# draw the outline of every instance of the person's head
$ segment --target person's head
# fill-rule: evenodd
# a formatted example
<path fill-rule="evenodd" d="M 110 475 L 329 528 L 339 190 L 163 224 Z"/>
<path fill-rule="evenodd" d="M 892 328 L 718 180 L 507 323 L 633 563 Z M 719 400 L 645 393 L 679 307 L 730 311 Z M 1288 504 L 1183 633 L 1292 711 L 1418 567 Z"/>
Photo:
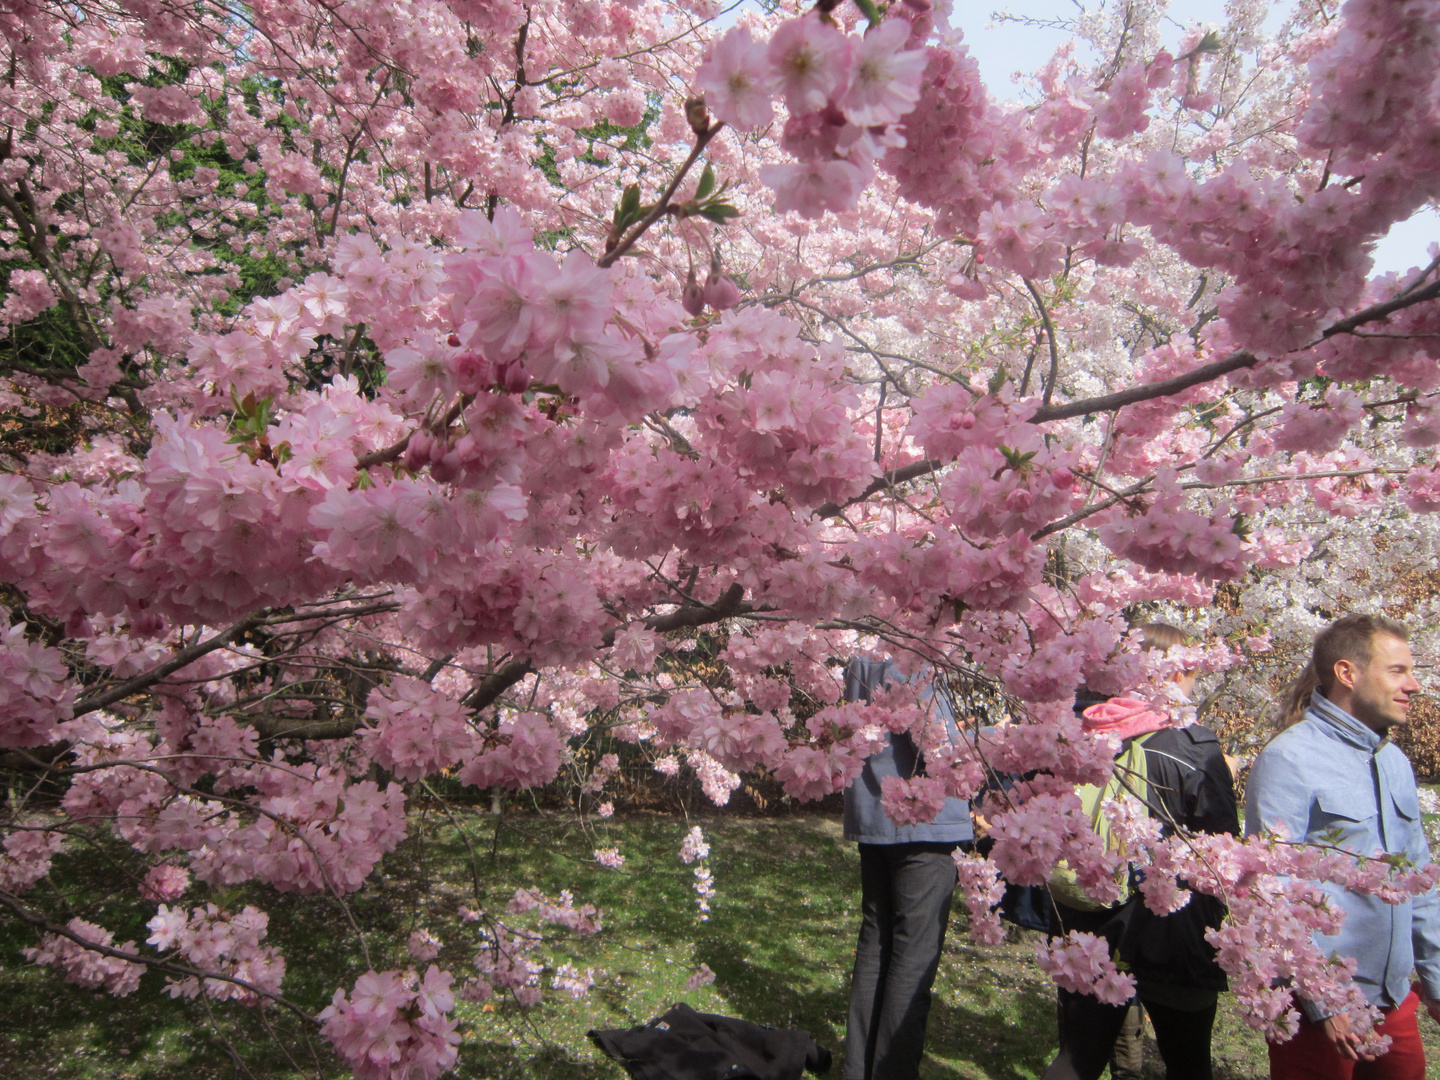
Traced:
<path fill-rule="evenodd" d="M 1142 651 L 1157 650 L 1164 652 L 1175 646 L 1184 646 L 1190 643 L 1189 636 L 1179 628 L 1165 622 L 1149 622 L 1136 627 L 1141 635 L 1140 645 Z M 1191 698 L 1198 675 L 1198 670 L 1176 670 L 1168 677 L 1169 681 L 1175 684 L 1186 699 Z"/>
<path fill-rule="evenodd" d="M 1414 662 L 1405 625 L 1382 615 L 1354 614 L 1340 618 L 1319 633 L 1315 640 L 1311 663 L 1291 691 L 1286 718 L 1294 723 L 1308 705 L 1312 690 L 1318 689 L 1328 700 L 1380 734 L 1407 721 L 1410 697 L 1421 689 L 1414 676 Z"/>

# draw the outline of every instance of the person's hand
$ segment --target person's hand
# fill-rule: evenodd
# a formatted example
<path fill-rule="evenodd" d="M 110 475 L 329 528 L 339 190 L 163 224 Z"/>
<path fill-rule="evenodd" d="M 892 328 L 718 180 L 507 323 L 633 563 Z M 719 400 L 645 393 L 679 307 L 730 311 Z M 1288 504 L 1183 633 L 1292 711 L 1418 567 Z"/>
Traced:
<path fill-rule="evenodd" d="M 1440 1025 L 1440 999 L 1434 999 L 1424 998 L 1422 1000 L 1427 1012 L 1433 1021 Z"/>
<path fill-rule="evenodd" d="M 1325 1019 L 1320 1022 L 1322 1030 L 1341 1057 L 1353 1061 L 1370 1061 L 1375 1059 L 1376 1054 L 1363 1050 L 1361 1037 L 1351 1030 L 1348 1014 L 1342 1013 Z"/>

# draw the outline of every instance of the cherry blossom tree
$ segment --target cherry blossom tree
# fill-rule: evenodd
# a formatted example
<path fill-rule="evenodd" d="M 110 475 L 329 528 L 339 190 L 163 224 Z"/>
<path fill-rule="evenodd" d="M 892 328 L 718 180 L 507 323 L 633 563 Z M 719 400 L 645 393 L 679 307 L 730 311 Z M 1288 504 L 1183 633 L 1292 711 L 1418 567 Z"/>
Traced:
<path fill-rule="evenodd" d="M 36 929 L 32 958 L 75 984 L 126 994 L 153 968 L 182 996 L 292 1009 L 361 1077 L 435 1077 L 456 1062 L 455 997 L 540 1000 L 538 925 L 595 933 L 601 913 L 519 882 L 506 910 L 466 909 L 484 930 L 473 976 L 441 971 L 428 933 L 411 937 L 416 969 L 361 972 L 313 1017 L 289 1000 L 264 911 L 205 901 L 228 886 L 353 896 L 406 834 L 409 796 L 440 775 L 477 789 L 541 788 L 577 764 L 573 741 L 599 728 L 697 776 L 717 803 L 758 768 L 803 800 L 842 790 L 886 731 L 913 731 L 933 761 L 927 777 L 886 792 L 896 819 L 925 818 L 944 795 L 972 795 L 991 766 L 1035 775 L 995 817 L 995 853 L 960 866 L 976 933 L 992 935 L 997 876 L 1037 883 L 1064 857 L 1101 900 L 1116 877 L 1072 790 L 1109 774 L 1114 745 L 1084 736 L 1070 710 L 1075 687 L 1132 691 L 1177 665 L 1203 667 L 1238 715 L 1264 717 L 1275 681 L 1253 675 L 1343 608 L 1401 603 L 1432 651 L 1434 602 L 1403 588 L 1436 554 L 1440 257 L 1406 275 L 1371 275 L 1373 242 L 1440 195 L 1440 4 L 1433 0 L 1306 0 L 1271 34 L 1261 0 L 1231 3 L 1226 26 L 1194 26 L 1168 51 L 1157 0 L 1096 1 L 1015 103 L 993 96 L 942 0 L 730 6 L 707 0 L 153 3 L 36 0 L 0 13 L 8 56 L 0 161 L 4 424 L 0 426 L 0 569 L 7 623 L 0 646 L 0 743 L 7 767 L 60 786 L 58 809 L 13 797 L 4 817 L 0 910 Z M 1396 898 L 1434 883 L 1435 868 L 1399 867 L 1263 840 L 1157 836 L 1131 806 L 1116 818 L 1148 867 L 1146 903 L 1173 911 L 1198 887 L 1231 906 L 1216 945 L 1257 1028 L 1293 1029 L 1290 989 L 1339 1004 L 1357 1000 L 1344 970 L 1308 945 L 1335 917 L 1305 882 L 1323 877 Z M 134 890 L 158 907 L 143 945 L 54 910 L 35 887 L 82 836 L 102 833 L 129 845 Z M 981 742 L 942 744 L 913 688 L 863 708 L 841 703 L 839 660 L 871 652 L 971 690 L 1009 723 Z M 1077 935 L 1046 948 L 1041 962 L 1062 984 L 1116 998 L 1129 987 L 1095 943 Z M 1125 629 L 1136 612 L 1162 612 L 1202 631 L 1203 645 L 1142 661 Z M 702 917 L 714 892 L 702 836 L 684 840 Z M 582 782 L 600 800 L 618 762 L 601 760 Z M 594 976 L 570 968 L 549 985 L 579 996 Z M 693 663 L 703 635 L 724 676 Z"/>

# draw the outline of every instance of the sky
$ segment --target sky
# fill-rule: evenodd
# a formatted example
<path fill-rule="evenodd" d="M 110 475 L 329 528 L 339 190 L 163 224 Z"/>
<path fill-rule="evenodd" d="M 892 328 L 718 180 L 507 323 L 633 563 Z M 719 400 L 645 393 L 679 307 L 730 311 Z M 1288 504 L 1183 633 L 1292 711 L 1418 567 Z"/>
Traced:
<path fill-rule="evenodd" d="M 1002 99 L 1019 98 L 1020 91 L 1012 75 L 1037 70 L 1071 36 L 1063 31 L 1006 20 L 1001 13 L 1024 19 L 1044 21 L 1072 17 L 1079 6 L 1074 0 L 955 0 L 951 23 L 962 30 L 991 93 Z M 1421 267 L 1429 263 L 1428 245 L 1440 242 L 1440 213 L 1428 207 L 1407 221 L 1397 223 L 1375 248 L 1375 274 Z M 1223 23 L 1225 0 L 1174 0 L 1169 7 L 1167 44 L 1175 44 L 1185 28 L 1199 22 Z M 1278 4 L 1271 21 L 1277 26 L 1290 4 Z"/>

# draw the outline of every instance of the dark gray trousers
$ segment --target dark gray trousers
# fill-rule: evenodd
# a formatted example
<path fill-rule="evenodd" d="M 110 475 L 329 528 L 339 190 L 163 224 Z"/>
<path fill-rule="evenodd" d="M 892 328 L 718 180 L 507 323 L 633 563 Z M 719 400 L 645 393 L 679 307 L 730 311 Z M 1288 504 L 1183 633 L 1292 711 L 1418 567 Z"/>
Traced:
<path fill-rule="evenodd" d="M 946 931 L 957 876 L 952 854 L 956 843 L 904 843 L 889 845 L 860 844 L 862 918 L 852 979 L 844 1064 L 844 1080 L 917 1080 L 933 986 Z"/>

